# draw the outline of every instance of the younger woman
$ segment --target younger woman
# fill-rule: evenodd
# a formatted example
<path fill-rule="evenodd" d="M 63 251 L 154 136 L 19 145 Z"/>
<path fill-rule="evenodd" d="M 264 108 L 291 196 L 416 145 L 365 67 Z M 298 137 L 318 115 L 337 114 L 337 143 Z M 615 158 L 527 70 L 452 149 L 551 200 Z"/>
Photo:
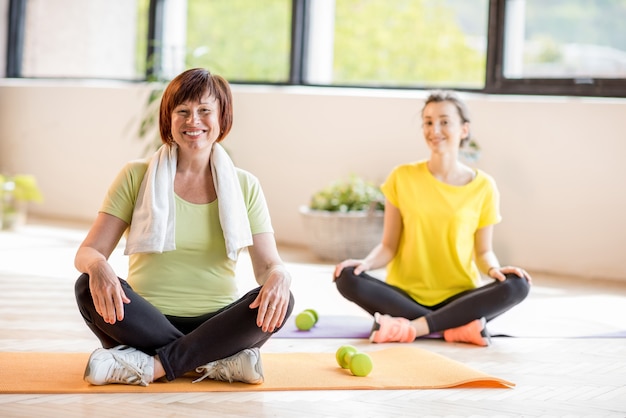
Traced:
<path fill-rule="evenodd" d="M 423 133 L 431 155 L 427 160 L 400 165 L 393 170 L 381 187 L 386 198 L 383 240 L 362 260 L 347 259 L 338 264 L 335 269 L 336 286 L 342 295 L 374 316 L 374 325 L 370 338 L 372 342 L 408 342 L 431 333 L 442 332 L 445 340 L 463 342 L 484 346 L 490 343 L 484 324 L 519 303 L 529 294 L 531 276 L 519 267 L 501 266 L 492 248 L 493 227 L 500 221 L 499 194 L 493 179 L 483 171 L 471 168 L 459 161 L 459 149 L 470 137 L 470 120 L 466 107 L 454 92 L 433 92 L 427 99 L 422 111 Z M 365 273 L 387 265 L 387 276 L 384 282 Z M 481 287 L 481 272 L 495 280 Z"/>

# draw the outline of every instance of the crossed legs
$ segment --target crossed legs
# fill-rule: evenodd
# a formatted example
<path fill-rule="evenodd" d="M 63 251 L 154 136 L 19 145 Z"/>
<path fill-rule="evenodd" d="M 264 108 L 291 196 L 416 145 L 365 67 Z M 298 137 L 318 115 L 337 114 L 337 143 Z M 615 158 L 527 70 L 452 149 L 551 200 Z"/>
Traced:
<path fill-rule="evenodd" d="M 425 306 L 418 303 L 405 292 L 365 273 L 355 276 L 353 268 L 345 268 L 336 280 L 337 289 L 345 298 L 356 304 L 372 315 L 378 313 L 396 317 L 408 319 L 416 332 L 414 336 L 418 337 L 463 326 L 473 321 L 484 317 L 488 321 L 502 314 L 525 299 L 529 292 L 530 286 L 526 280 L 510 273 L 503 282 L 495 281 L 484 286 L 460 293 L 434 306 Z"/>
<path fill-rule="evenodd" d="M 111 324 L 105 323 L 95 310 L 89 288 L 89 276 L 83 273 L 75 283 L 75 293 L 79 309 L 86 323 L 102 343 L 103 348 L 111 348 L 121 345 L 128 345 L 156 358 L 154 378 L 158 379 L 160 367 L 168 380 L 172 380 L 204 364 L 230 356 L 247 348 L 260 347 L 274 334 L 265 332 L 256 325 L 257 309 L 250 309 L 249 306 L 259 293 L 260 288 L 253 289 L 238 300 L 219 311 L 197 318 L 190 318 L 183 322 L 184 318 L 169 318 L 135 292 L 124 280 L 119 279 L 131 302 L 125 305 L 125 320 Z M 291 314 L 294 302 L 292 294 L 287 317 Z M 181 323 L 177 329 L 177 322 Z"/>

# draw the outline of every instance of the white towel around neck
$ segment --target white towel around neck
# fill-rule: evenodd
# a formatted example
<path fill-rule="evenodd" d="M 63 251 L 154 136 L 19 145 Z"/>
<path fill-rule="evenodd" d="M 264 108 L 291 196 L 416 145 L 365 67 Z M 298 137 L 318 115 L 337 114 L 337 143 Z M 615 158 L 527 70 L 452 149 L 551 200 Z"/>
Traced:
<path fill-rule="evenodd" d="M 174 180 L 177 162 L 177 145 L 166 145 L 160 147 L 151 159 L 141 185 L 133 214 L 125 250 L 126 255 L 137 253 L 158 253 L 175 250 L 175 228 L 176 220 L 174 190 Z M 236 260 L 240 250 L 252 244 L 252 235 L 242 191 L 233 162 L 220 144 L 214 143 L 210 159 L 214 185 L 216 190 L 220 223 L 223 231 L 228 259 Z"/>

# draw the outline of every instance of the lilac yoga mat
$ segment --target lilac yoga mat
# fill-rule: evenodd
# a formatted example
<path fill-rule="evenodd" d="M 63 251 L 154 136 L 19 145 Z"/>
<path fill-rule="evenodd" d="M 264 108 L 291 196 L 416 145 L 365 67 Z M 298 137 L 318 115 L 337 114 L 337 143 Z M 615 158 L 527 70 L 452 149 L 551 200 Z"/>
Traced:
<path fill-rule="evenodd" d="M 321 315 L 317 323 L 309 331 L 302 331 L 297 328 L 295 324 L 295 315 L 293 315 L 287 321 L 281 330 L 274 335 L 274 338 L 355 338 L 353 339 L 369 338 L 373 323 L 373 318 L 354 316 L 332 316 Z"/>
<path fill-rule="evenodd" d="M 299 331 L 295 325 L 295 313 L 287 321 L 283 328 L 275 334 L 273 338 L 322 338 L 369 339 L 373 323 L 373 318 L 362 316 L 338 315 L 321 315 L 316 325 L 310 331 Z M 538 338 L 542 337 L 555 338 L 626 338 L 626 330 L 600 332 L 593 334 L 587 331 L 579 334 L 558 334 L 549 328 L 531 330 L 526 328 L 522 328 L 514 321 L 510 321 L 503 325 L 491 327 L 488 324 L 488 330 L 492 338 L 503 337 L 515 337 Z M 435 339 L 442 338 L 440 333 L 434 333 L 421 338 Z"/>
<path fill-rule="evenodd" d="M 321 315 L 314 327 L 307 331 L 298 330 L 295 324 L 295 316 L 290 317 L 282 329 L 275 334 L 273 338 L 337 338 L 360 339 L 368 339 L 372 330 L 373 318 L 354 316 L 328 315 Z M 425 338 L 441 338 L 439 334 L 431 334 Z"/>

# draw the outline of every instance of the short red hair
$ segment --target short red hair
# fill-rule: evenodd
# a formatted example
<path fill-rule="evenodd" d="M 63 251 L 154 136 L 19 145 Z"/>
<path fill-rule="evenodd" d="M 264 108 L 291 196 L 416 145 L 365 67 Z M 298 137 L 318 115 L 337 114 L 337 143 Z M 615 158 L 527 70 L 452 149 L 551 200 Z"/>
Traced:
<path fill-rule="evenodd" d="M 233 115 L 232 94 L 229 83 L 222 77 L 218 75 L 212 75 L 208 70 L 201 68 L 195 68 L 184 71 L 176 77 L 169 83 L 164 92 L 161 101 L 159 117 L 159 126 L 162 142 L 168 144 L 173 142 L 171 131 L 172 112 L 180 104 L 190 100 L 199 100 L 208 92 L 210 96 L 217 100 L 220 114 L 219 115 L 221 132 L 216 141 L 221 142 L 231 130 L 233 121 Z"/>

